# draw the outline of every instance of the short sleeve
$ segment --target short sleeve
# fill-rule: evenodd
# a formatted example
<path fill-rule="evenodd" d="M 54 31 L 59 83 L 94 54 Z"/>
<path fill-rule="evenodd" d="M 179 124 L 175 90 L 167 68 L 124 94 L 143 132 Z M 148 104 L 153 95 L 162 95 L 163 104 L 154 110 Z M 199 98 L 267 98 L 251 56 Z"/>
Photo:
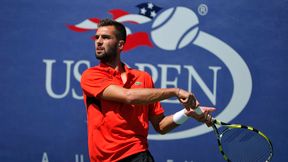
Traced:
<path fill-rule="evenodd" d="M 100 69 L 94 68 L 90 68 L 83 72 L 80 83 L 83 91 L 87 96 L 91 96 L 96 97 L 107 87 L 110 85 L 121 85 L 121 83 L 118 78 L 113 77 L 110 73 Z"/>

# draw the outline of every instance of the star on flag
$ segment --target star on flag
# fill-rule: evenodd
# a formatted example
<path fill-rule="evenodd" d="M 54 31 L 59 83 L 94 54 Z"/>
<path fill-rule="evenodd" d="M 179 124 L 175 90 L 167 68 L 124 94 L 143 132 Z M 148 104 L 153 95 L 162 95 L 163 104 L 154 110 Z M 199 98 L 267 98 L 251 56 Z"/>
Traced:
<path fill-rule="evenodd" d="M 159 7 L 150 2 L 148 3 L 143 3 L 136 6 L 139 8 L 139 14 L 140 14 L 147 17 L 152 19 L 156 17 L 157 14 L 162 8 Z"/>

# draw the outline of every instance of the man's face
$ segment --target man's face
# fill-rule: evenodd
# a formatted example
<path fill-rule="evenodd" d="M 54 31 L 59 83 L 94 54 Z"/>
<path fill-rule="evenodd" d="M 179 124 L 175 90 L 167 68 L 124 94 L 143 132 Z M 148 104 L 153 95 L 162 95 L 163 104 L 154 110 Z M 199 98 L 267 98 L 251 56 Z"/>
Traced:
<path fill-rule="evenodd" d="M 104 27 L 99 27 L 96 33 L 95 38 L 95 46 L 96 58 L 102 61 L 107 62 L 111 61 L 116 58 L 117 55 L 118 41 L 115 34 L 115 27 L 113 26 L 102 26 Z"/>

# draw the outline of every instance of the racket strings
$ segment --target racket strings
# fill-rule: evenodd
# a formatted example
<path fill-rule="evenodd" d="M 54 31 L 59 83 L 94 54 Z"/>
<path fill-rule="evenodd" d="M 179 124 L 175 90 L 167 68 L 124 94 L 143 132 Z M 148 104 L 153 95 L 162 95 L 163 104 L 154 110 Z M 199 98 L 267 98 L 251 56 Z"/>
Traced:
<path fill-rule="evenodd" d="M 223 150 L 232 162 L 239 161 L 247 162 L 251 161 L 256 162 L 256 161 L 260 161 L 262 162 L 267 160 L 270 155 L 270 146 L 266 139 L 257 133 L 256 132 L 245 129 L 226 129 L 221 136 L 221 142 L 223 149 Z"/>

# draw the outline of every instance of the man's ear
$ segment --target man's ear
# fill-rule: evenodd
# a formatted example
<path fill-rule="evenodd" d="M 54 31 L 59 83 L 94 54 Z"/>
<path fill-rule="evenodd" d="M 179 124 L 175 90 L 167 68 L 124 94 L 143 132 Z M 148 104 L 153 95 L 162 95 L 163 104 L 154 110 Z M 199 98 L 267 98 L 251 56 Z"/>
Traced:
<path fill-rule="evenodd" d="M 125 42 L 122 40 L 121 39 L 118 43 L 118 48 L 120 48 L 122 50 L 124 46 Z"/>

